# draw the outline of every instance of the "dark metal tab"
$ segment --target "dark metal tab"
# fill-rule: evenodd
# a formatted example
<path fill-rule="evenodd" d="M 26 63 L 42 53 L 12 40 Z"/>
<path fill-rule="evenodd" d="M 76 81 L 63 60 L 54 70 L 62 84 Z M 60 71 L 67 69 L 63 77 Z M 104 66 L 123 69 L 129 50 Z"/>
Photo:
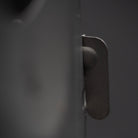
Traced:
<path fill-rule="evenodd" d="M 85 89 L 84 87 L 86 94 L 85 92 L 86 98 L 86 109 L 89 115 L 96 119 L 103 119 L 108 115 L 109 111 L 109 87 L 108 68 L 108 51 L 105 43 L 101 39 L 94 37 L 83 36 L 82 38 L 83 42 L 83 52 L 84 70 L 84 75 L 85 83 L 84 81 Z"/>

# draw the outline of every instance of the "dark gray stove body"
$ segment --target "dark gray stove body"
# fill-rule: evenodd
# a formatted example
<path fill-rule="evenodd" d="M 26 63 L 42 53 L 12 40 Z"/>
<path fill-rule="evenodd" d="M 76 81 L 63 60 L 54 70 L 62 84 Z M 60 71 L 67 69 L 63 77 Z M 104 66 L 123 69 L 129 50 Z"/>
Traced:
<path fill-rule="evenodd" d="M 0 85 L 1 83 L 0 92 L 0 111 L 1 109 L 0 118 L 0 133 L 1 137 L 8 137 L 21 138 L 25 137 L 40 138 L 44 137 L 47 138 L 83 138 L 84 134 L 84 117 L 82 107 L 82 81 L 81 54 L 80 50 L 81 48 L 79 28 L 80 21 L 79 2 L 78 0 L 48 0 L 50 1 L 42 0 L 38 1 L 34 0 L 24 11 L 16 10 L 10 13 L 8 8 L 0 8 L 4 11 L 1 14 L 1 19 L 2 23 L 0 27 L 1 31 L 0 58 Z"/>

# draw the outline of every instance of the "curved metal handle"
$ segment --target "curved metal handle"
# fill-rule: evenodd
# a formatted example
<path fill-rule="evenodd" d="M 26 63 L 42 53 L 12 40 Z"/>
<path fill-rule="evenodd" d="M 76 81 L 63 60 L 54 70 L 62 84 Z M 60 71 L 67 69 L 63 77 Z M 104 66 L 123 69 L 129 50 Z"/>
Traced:
<path fill-rule="evenodd" d="M 94 37 L 90 37 L 84 36 L 82 37 L 83 41 L 83 53 L 84 71 L 84 86 L 86 98 L 86 109 L 89 115 L 98 120 L 103 119 L 108 115 L 109 111 L 109 88 L 108 69 L 108 51 L 105 43 L 101 39 Z"/>

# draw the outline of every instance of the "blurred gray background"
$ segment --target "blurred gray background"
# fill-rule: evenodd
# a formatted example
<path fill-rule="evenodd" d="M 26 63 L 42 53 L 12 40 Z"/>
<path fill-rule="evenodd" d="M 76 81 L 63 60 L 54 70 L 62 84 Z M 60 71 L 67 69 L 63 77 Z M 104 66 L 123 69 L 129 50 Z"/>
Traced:
<path fill-rule="evenodd" d="M 110 81 L 110 104 L 111 108 L 110 115 L 106 119 L 101 121 L 97 121 L 88 117 L 87 124 L 87 138 L 138 138 L 138 130 L 137 132 L 138 125 L 137 114 L 138 116 L 138 111 L 137 107 L 138 103 L 138 60 L 138 20 L 137 16 L 138 12 L 138 2 L 135 0 L 118 0 L 120 1 L 112 0 L 82 0 L 82 24 L 83 32 L 87 35 L 100 37 L 105 40 L 109 48 L 109 59 Z"/>

